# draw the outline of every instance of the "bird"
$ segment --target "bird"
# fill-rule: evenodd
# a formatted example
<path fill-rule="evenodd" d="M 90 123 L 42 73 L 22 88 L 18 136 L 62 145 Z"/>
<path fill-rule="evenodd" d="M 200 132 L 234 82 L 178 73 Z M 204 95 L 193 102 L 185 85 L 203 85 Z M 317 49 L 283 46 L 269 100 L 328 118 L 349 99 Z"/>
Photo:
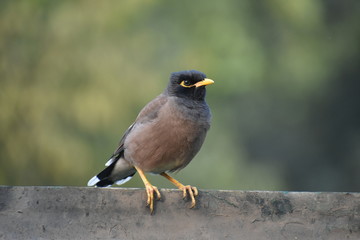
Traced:
<path fill-rule="evenodd" d="M 169 173 L 176 172 L 188 165 L 189 163 L 199 151 L 204 141 L 211 124 L 211 112 L 209 107 L 205 100 L 206 92 L 206 86 L 214 83 L 214 81 L 206 77 L 205 73 L 195 70 L 188 70 L 171 73 L 168 84 L 164 91 L 146 105 L 140 112 L 133 123 L 125 132 L 119 143 L 117 148 L 106 163 L 106 168 L 88 181 L 88 186 L 104 187 L 108 187 L 114 184 L 120 185 L 128 181 L 138 172 L 145 186 L 147 197 L 147 205 L 150 209 L 152 215 L 154 208 L 154 200 L 161 200 L 161 194 L 157 187 L 152 185 L 147 178 L 145 173 L 149 173 L 161 175 L 167 179 L 183 192 L 183 199 L 189 197 L 191 201 L 190 209 L 196 205 L 195 197 L 199 194 L 197 188 L 189 185 L 184 185 L 169 175 Z"/>

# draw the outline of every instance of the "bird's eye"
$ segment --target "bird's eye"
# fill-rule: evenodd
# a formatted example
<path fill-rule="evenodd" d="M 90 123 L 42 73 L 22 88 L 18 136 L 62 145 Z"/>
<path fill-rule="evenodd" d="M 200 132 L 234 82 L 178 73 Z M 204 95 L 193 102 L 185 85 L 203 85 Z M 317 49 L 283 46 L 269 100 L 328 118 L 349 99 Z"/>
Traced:
<path fill-rule="evenodd" d="M 183 80 L 180 84 L 181 86 L 186 87 L 190 87 L 194 86 L 194 84 L 193 86 L 189 80 Z"/>

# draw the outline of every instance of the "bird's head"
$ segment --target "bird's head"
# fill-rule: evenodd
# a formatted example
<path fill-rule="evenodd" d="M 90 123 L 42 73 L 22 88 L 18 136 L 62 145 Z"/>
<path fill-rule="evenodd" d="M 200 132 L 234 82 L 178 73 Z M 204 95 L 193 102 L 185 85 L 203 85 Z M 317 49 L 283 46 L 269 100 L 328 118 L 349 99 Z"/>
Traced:
<path fill-rule="evenodd" d="M 169 83 L 165 91 L 169 95 L 178 97 L 191 99 L 196 100 L 200 100 L 200 101 L 205 99 L 206 92 L 205 85 L 209 85 L 214 83 L 214 81 L 205 77 L 207 76 L 203 73 L 195 70 L 190 70 L 188 71 L 183 71 L 175 72 L 171 74 Z"/>

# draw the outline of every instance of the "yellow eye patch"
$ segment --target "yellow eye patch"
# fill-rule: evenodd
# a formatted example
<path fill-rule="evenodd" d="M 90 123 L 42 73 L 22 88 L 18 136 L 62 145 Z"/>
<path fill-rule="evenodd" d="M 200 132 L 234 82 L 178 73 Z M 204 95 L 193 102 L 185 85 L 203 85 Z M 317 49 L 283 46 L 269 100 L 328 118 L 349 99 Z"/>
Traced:
<path fill-rule="evenodd" d="M 190 88 L 195 86 L 195 84 L 188 85 L 191 83 L 189 81 L 185 80 L 181 82 L 180 85 L 187 88 Z"/>

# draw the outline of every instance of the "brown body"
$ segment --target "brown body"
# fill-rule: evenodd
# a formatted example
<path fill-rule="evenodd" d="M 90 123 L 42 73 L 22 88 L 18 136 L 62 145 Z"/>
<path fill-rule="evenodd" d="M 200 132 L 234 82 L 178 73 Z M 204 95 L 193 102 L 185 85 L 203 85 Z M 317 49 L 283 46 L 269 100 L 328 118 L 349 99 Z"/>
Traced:
<path fill-rule="evenodd" d="M 208 111 L 199 111 L 200 108 L 207 108 L 207 105 L 200 101 L 197 105 L 187 106 L 185 101 L 176 97 L 169 97 L 164 95 L 160 95 L 146 106 L 140 113 L 131 130 L 124 142 L 124 159 L 132 165 L 140 168 L 146 172 L 158 173 L 179 170 L 187 165 L 200 149 L 210 125 L 210 115 Z M 188 114 L 182 114 L 185 110 Z"/>

